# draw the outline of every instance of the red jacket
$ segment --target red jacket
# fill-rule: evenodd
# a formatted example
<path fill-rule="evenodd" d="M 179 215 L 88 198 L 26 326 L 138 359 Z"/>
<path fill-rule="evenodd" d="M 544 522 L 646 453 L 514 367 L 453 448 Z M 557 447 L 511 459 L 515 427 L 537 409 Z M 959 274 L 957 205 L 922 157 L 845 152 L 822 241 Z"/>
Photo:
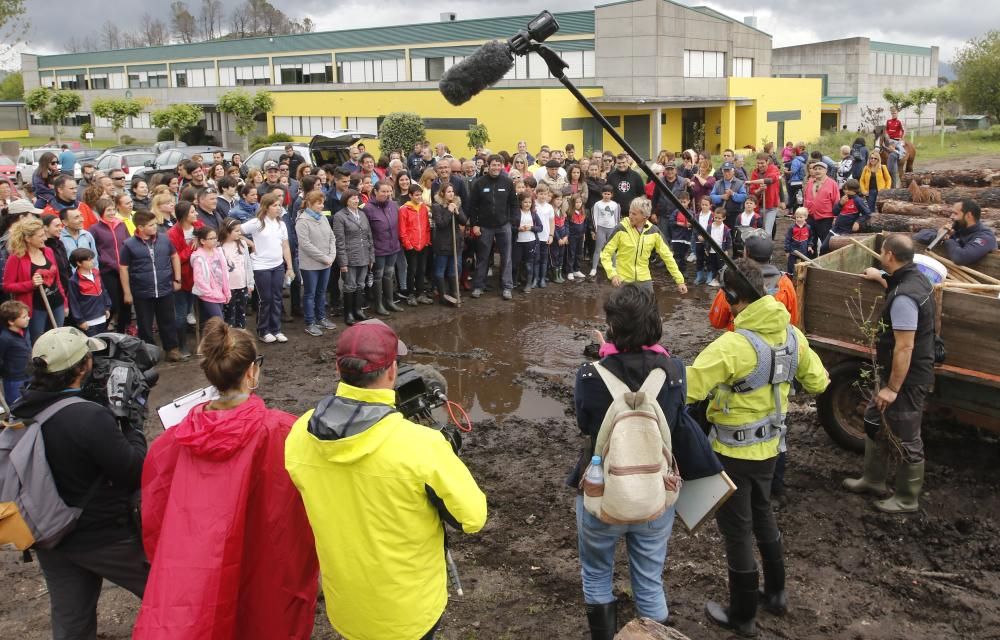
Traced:
<path fill-rule="evenodd" d="M 431 232 L 429 210 L 426 204 L 421 203 L 419 207 L 415 207 L 412 202 L 408 201 L 399 208 L 399 232 L 401 244 L 405 250 L 422 250 L 431 244 Z"/>
<path fill-rule="evenodd" d="M 781 178 L 779 169 L 775 164 L 769 162 L 762 176 L 756 167 L 751 173 L 750 180 L 767 179 L 772 180 L 771 184 L 757 185 L 759 184 L 748 185 L 749 194 L 757 199 L 761 209 L 769 209 L 778 207 L 780 202 Z"/>
<path fill-rule="evenodd" d="M 30 315 L 33 310 L 33 295 L 36 288 L 32 281 L 31 263 L 30 256 L 26 253 L 22 256 L 10 255 L 5 266 L 3 276 L 3 290 L 12 295 L 12 297 L 28 306 Z M 52 250 L 48 247 L 43 247 L 43 253 L 51 265 L 49 269 L 41 269 L 37 271 L 42 277 L 43 283 L 48 287 L 56 285 L 62 297 L 64 305 L 68 305 L 64 287 L 60 280 L 58 266 Z"/>
<path fill-rule="evenodd" d="M 133 635 L 134 640 L 191 640 L 214 639 L 265 640 L 309 640 L 313 628 L 318 582 L 318 565 L 314 540 L 301 498 L 284 467 L 284 442 L 296 417 L 266 408 L 260 397 L 253 395 L 241 405 L 231 410 L 205 411 L 205 404 L 195 407 L 181 423 L 165 432 L 149 447 L 142 473 L 142 500 L 143 542 L 151 568 Z"/>
<path fill-rule="evenodd" d="M 167 235 L 173 245 L 181 263 L 181 289 L 186 292 L 191 292 L 193 287 L 194 281 L 193 271 L 190 262 L 190 258 L 193 250 L 189 242 L 185 241 L 183 228 L 180 224 L 176 224 L 168 230 Z M 205 226 L 202 221 L 196 220 L 193 225 L 195 229 Z"/>
<path fill-rule="evenodd" d="M 810 179 L 802 188 L 804 205 L 809 212 L 809 217 L 816 220 L 834 217 L 833 208 L 840 198 L 840 192 L 836 180 L 826 177 L 818 192 L 814 193 L 814 179 Z"/>

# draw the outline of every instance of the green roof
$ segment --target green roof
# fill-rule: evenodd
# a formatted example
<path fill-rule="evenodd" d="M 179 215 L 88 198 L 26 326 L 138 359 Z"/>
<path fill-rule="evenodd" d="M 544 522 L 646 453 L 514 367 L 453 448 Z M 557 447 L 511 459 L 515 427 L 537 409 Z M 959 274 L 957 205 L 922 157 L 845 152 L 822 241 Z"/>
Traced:
<path fill-rule="evenodd" d="M 507 39 L 525 26 L 535 15 L 516 16 L 403 25 L 280 36 L 222 40 L 207 42 L 70 54 L 38 56 L 38 68 L 45 69 L 66 66 L 87 66 L 150 61 L 194 59 L 198 58 L 282 54 L 306 51 L 334 50 L 373 47 L 425 46 L 435 43 Z M 594 34 L 594 10 L 556 13 L 561 28 L 558 35 Z"/>
<path fill-rule="evenodd" d="M 821 104 L 835 104 L 839 105 L 850 104 L 857 104 L 858 100 L 857 96 L 823 96 L 821 100 Z"/>
<path fill-rule="evenodd" d="M 877 41 L 870 41 L 870 50 L 875 51 L 891 53 L 896 53 L 912 55 L 920 55 L 929 56 L 933 53 L 931 48 L 889 43 Z"/>

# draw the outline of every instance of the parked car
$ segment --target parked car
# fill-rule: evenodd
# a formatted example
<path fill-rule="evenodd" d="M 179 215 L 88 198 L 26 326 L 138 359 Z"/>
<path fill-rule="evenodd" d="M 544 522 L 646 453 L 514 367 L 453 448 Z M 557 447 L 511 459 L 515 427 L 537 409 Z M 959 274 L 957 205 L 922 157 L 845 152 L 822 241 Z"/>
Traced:
<path fill-rule="evenodd" d="M 56 147 L 41 147 L 33 149 L 22 149 L 17 159 L 15 179 L 18 184 L 30 183 L 37 167 L 37 162 L 44 153 L 49 152 L 59 155 L 60 149 Z"/>
<path fill-rule="evenodd" d="M 82 165 L 88 162 L 96 166 L 96 160 L 103 152 L 103 150 L 97 149 L 81 149 L 74 152 L 76 156 L 77 160 L 74 170 L 74 178 L 78 181 L 82 179 Z"/>
<path fill-rule="evenodd" d="M 240 170 L 242 177 L 245 179 L 250 169 L 255 169 L 262 170 L 263 165 L 269 161 L 279 162 L 280 156 L 284 154 L 284 148 L 287 143 L 277 143 L 258 149 L 245 158 Z M 310 150 L 309 146 L 301 144 L 293 143 L 294 150 L 306 159 L 310 158 Z"/>
<path fill-rule="evenodd" d="M 314 166 L 320 166 L 329 164 L 340 166 L 350 159 L 349 149 L 363 139 L 376 139 L 378 135 L 351 130 L 340 129 L 321 133 L 314 136 L 309 143 L 309 153 L 302 156 L 309 158 Z"/>
<path fill-rule="evenodd" d="M 114 169 L 120 169 L 125 172 L 126 176 L 131 178 L 137 169 L 145 167 L 147 162 L 150 162 L 156 159 L 156 155 L 150 150 L 137 150 L 135 151 L 122 151 L 102 154 L 97 160 L 96 166 L 98 170 L 107 173 Z"/>
<path fill-rule="evenodd" d="M 211 146 L 189 146 L 169 149 L 161 153 L 142 167 L 136 169 L 133 173 L 133 178 L 142 177 L 148 181 L 158 174 L 176 173 L 179 164 L 197 154 L 201 154 L 206 161 L 210 161 L 212 153 L 219 150 L 227 151 L 219 147 Z"/>
<path fill-rule="evenodd" d="M 12 182 L 14 182 L 17 171 L 17 164 L 11 157 L 4 155 L 0 155 L 0 177 Z"/>
<path fill-rule="evenodd" d="M 155 143 L 152 147 L 153 152 L 158 155 L 165 151 L 175 148 L 185 147 L 189 146 L 185 142 L 181 141 L 177 142 L 171 141 L 162 141 Z"/>

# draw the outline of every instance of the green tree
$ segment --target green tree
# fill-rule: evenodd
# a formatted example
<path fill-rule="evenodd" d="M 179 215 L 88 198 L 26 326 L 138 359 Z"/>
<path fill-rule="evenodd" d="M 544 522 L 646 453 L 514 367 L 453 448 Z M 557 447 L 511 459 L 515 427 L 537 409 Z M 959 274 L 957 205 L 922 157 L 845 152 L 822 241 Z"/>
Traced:
<path fill-rule="evenodd" d="M 150 121 L 155 128 L 169 129 L 172 133 L 174 143 L 179 142 L 181 136 L 200 122 L 203 117 L 203 112 L 200 107 L 185 103 L 176 103 L 164 108 L 151 112 Z"/>
<path fill-rule="evenodd" d="M 883 93 L 883 99 L 892 107 L 901 112 L 914 105 L 910 98 L 909 94 L 901 92 L 896 92 L 886 88 Z"/>
<path fill-rule="evenodd" d="M 922 115 L 928 104 L 935 102 L 937 93 L 937 88 L 918 88 L 910 91 L 906 97 L 911 104 L 917 116 L 917 129 L 919 130 L 921 123 Z"/>
<path fill-rule="evenodd" d="M 407 112 L 392 112 L 385 117 L 379 128 L 379 146 L 383 153 L 387 154 L 394 150 L 399 150 L 404 157 L 411 152 L 415 144 L 424 140 L 426 135 L 423 119 L 417 113 Z"/>
<path fill-rule="evenodd" d="M 955 83 L 949 83 L 937 89 L 935 99 L 937 114 L 941 132 L 941 147 L 944 147 L 945 130 L 944 121 L 947 113 L 958 101 L 956 87 Z"/>
<path fill-rule="evenodd" d="M 121 142 L 119 131 L 128 118 L 137 116 L 143 112 L 143 103 L 138 100 L 130 98 L 118 99 L 112 98 L 110 99 L 99 99 L 92 101 L 91 108 L 95 115 L 110 121 L 112 130 L 120 144 Z"/>
<path fill-rule="evenodd" d="M 485 124 L 474 124 L 469 126 L 467 133 L 467 145 L 469 149 L 474 151 L 478 148 L 483 147 L 489 142 L 490 138 L 487 128 Z"/>
<path fill-rule="evenodd" d="M 956 55 L 954 64 L 958 83 L 957 96 L 967 111 L 974 113 L 984 113 L 990 115 L 995 123 L 1000 121 L 1000 31 L 991 31 L 980 39 L 971 39 Z"/>
<path fill-rule="evenodd" d="M 24 100 L 24 96 L 23 77 L 22 72 L 18 71 L 9 73 L 0 83 L 0 100 L 9 101 L 20 101 Z"/>
<path fill-rule="evenodd" d="M 63 120 L 71 114 L 79 110 L 82 104 L 82 98 L 79 93 L 67 90 L 55 89 L 47 87 L 38 87 L 25 95 L 25 103 L 28 111 L 34 114 L 44 123 L 51 125 L 53 133 L 57 143 L 61 144 L 61 135 L 62 131 L 59 126 Z"/>
<path fill-rule="evenodd" d="M 237 89 L 229 92 L 219 97 L 217 108 L 222 113 L 232 114 L 235 120 L 235 131 L 244 138 L 243 152 L 249 152 L 250 138 L 256 129 L 258 115 L 265 114 L 274 109 L 274 100 L 269 91 L 261 91 L 252 96 L 247 92 L 241 89 Z"/>

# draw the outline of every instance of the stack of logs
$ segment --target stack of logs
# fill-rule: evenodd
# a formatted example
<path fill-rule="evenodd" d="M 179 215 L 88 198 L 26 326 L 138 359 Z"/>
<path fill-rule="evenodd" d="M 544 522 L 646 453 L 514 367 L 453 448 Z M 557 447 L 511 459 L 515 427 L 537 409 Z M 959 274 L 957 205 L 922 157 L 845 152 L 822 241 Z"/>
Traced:
<path fill-rule="evenodd" d="M 928 228 L 936 229 L 948 223 L 954 203 L 967 198 L 976 201 L 982 209 L 982 223 L 1000 232 L 1000 171 L 982 169 L 978 170 L 950 170 L 906 173 L 901 184 L 906 187 L 916 178 L 921 184 L 939 190 L 944 204 L 914 204 L 910 192 L 905 188 L 879 191 L 876 206 L 878 213 L 871 218 L 871 226 L 873 231 L 910 232 Z"/>

